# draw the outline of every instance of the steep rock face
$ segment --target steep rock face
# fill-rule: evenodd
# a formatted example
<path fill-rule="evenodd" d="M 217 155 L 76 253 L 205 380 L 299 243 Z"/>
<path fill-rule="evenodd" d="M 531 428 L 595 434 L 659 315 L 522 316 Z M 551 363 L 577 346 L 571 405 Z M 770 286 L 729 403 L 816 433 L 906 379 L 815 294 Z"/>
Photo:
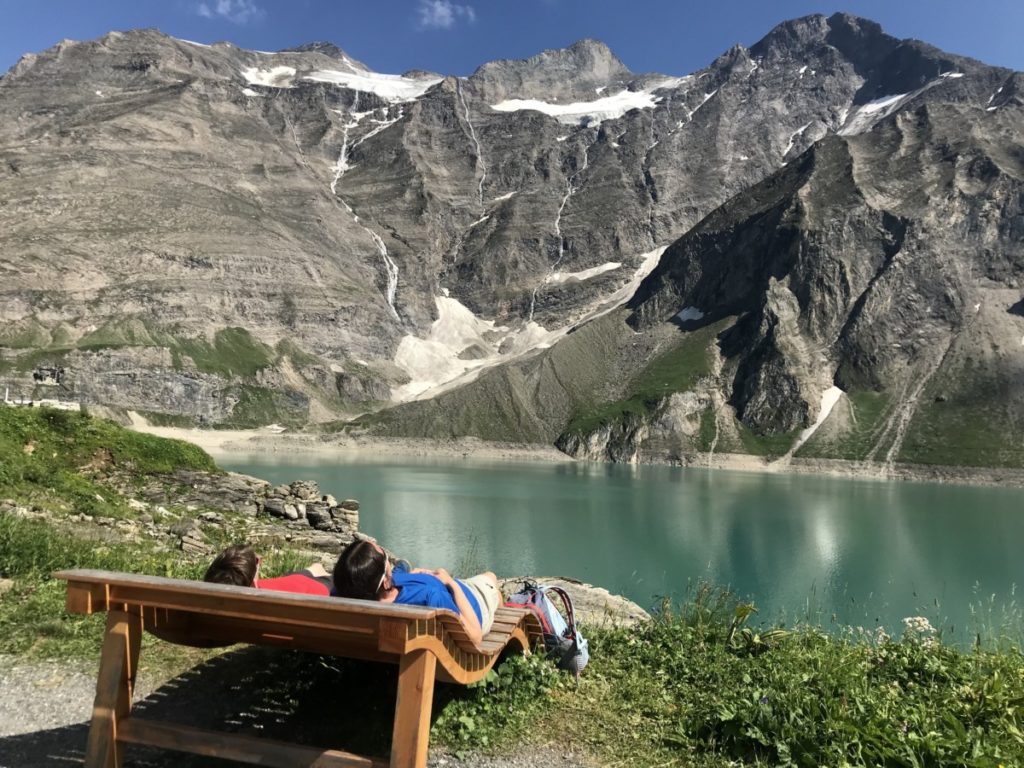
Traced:
<path fill-rule="evenodd" d="M 1020 113 L 929 100 L 902 111 L 862 135 L 824 139 L 788 168 L 722 207 L 671 248 L 634 298 L 631 325 L 638 329 L 673 320 L 689 330 L 723 315 L 739 315 L 740 321 L 720 339 L 720 348 L 733 372 L 729 396 L 739 418 L 758 433 L 782 433 L 809 426 L 816 418 L 822 392 L 834 385 L 846 392 L 880 391 L 897 403 L 876 447 L 893 460 L 934 415 L 934 404 L 948 401 L 948 392 L 973 393 L 973 406 L 985 412 L 994 447 L 1008 438 L 1007 425 L 1022 421 L 1022 391 L 994 391 L 993 382 L 1010 382 L 1020 371 L 1019 355 L 999 351 L 1002 344 L 1022 342 L 1009 310 L 1024 278 L 1024 246 L 1018 234 L 1024 173 Z M 917 455 L 928 448 L 926 436 L 920 435 L 908 455 Z M 931 405 L 924 403 L 926 389 L 937 392 Z M 973 371 L 964 369 L 963 357 L 974 358 Z"/>
<path fill-rule="evenodd" d="M 415 72 L 402 77 L 376 74 L 331 44 L 313 44 L 274 54 L 187 43 L 147 30 L 64 44 L 22 60 L 0 82 L 0 296 L 0 373 L 18 389 L 38 363 L 66 364 L 74 396 L 120 406 L 223 421 L 306 417 L 317 420 L 439 392 L 461 375 L 506 383 L 489 391 L 520 393 L 501 407 L 510 435 L 552 439 L 590 394 L 576 387 L 552 409 L 535 405 L 546 387 L 480 371 L 511 360 L 543 377 L 543 349 L 582 321 L 625 301 L 658 252 L 730 199 L 784 167 L 756 232 L 745 225 L 737 238 L 773 237 L 773 251 L 854 248 L 841 229 L 822 227 L 801 235 L 799 219 L 830 186 L 809 189 L 798 204 L 784 193 L 790 178 L 811 174 L 801 153 L 831 132 L 856 134 L 925 102 L 982 106 L 995 115 L 1019 105 L 1019 76 L 886 35 L 871 22 L 837 14 L 786 22 L 749 50 L 738 46 L 690 76 L 634 75 L 602 44 L 592 40 L 516 62 L 491 62 L 465 80 Z M 817 334 L 835 331 L 854 289 L 816 276 L 801 284 L 779 280 L 771 303 L 758 300 L 764 266 L 783 268 L 779 255 L 762 255 L 718 276 L 729 284 L 726 297 L 701 287 L 707 306 L 759 309 L 739 325 L 760 328 L 755 351 L 726 357 L 746 367 L 731 397 L 751 427 L 785 431 L 813 417 L 814 405 L 778 413 L 779 399 L 813 400 L 829 377 L 808 383 L 816 353 L 786 345 L 812 303 Z M 841 374 L 871 383 L 883 370 L 863 362 L 884 332 L 859 326 Z M 900 240 L 902 214 L 877 205 L 856 213 Z M 845 258 L 857 286 L 876 273 L 884 248 L 865 262 Z M 586 377 L 605 397 L 615 390 L 600 372 Z"/>

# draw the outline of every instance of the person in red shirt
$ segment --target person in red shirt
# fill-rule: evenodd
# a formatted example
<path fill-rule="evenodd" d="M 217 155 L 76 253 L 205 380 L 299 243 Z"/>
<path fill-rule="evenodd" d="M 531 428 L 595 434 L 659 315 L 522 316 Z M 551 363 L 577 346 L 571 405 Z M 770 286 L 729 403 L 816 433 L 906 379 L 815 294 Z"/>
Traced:
<path fill-rule="evenodd" d="M 331 578 L 321 563 L 314 563 L 301 571 L 267 579 L 258 578 L 261 559 L 249 545 L 234 545 L 228 547 L 217 556 L 206 571 L 203 580 L 207 582 L 249 587 L 266 590 L 329 596 L 333 586 Z"/>

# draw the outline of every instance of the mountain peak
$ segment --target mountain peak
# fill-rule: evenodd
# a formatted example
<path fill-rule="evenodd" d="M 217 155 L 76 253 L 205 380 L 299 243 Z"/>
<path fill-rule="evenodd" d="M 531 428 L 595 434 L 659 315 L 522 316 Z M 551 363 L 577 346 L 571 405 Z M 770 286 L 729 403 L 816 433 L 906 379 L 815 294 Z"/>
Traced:
<path fill-rule="evenodd" d="M 288 53 L 292 52 L 296 53 L 313 52 L 322 54 L 335 59 L 347 59 L 349 58 L 343 50 L 333 43 L 325 41 L 315 41 L 306 43 L 290 48 L 282 49 L 280 53 Z"/>
<path fill-rule="evenodd" d="M 483 65 L 469 78 L 482 97 L 492 102 L 510 98 L 592 98 L 596 88 L 623 85 L 633 77 L 630 71 L 604 42 L 591 38 L 584 38 L 566 48 L 546 50 L 526 59 L 492 61 Z"/>

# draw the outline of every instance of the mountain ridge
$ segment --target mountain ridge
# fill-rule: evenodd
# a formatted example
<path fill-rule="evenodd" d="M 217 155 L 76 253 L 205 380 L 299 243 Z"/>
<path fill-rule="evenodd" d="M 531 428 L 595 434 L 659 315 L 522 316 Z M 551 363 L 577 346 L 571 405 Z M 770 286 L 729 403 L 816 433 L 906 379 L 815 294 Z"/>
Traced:
<path fill-rule="evenodd" d="M 988 161 L 1004 179 L 1014 172 L 1019 136 L 1004 126 L 1000 111 L 1020 108 L 1020 74 L 888 36 L 875 23 L 838 13 L 783 22 L 750 49 L 738 45 L 699 71 L 682 77 L 631 73 L 606 45 L 590 39 L 526 59 L 485 63 L 467 78 L 376 74 L 332 44 L 313 43 L 273 54 L 174 40 L 152 30 L 111 34 L 87 43 L 63 43 L 19 61 L 0 82 L 0 217 L 6 225 L 0 375 L 18 390 L 32 389 L 33 365 L 66 366 L 68 393 L 92 402 L 207 423 L 317 422 L 451 389 L 454 380 L 478 389 L 494 367 L 545 359 L 585 321 L 629 300 L 635 283 L 646 300 L 685 240 L 756 185 L 778 186 L 842 133 L 857 142 L 934 105 L 956 105 L 971 131 L 999 130 L 960 173 L 965 196 L 984 190 Z M 736 409 L 739 434 L 789 432 L 814 421 L 826 384 L 786 368 L 786 350 L 772 347 L 779 375 L 764 378 L 761 365 L 739 362 L 728 343 L 711 360 L 745 369 L 736 382 L 703 383 L 698 399 Z M 789 299 L 775 288 L 763 331 L 751 330 L 756 299 L 747 299 L 726 342 L 756 345 L 784 314 L 798 324 L 808 298 Z M 847 182 L 819 173 L 787 216 L 813 210 Z M 555 422 L 529 431 L 532 439 L 552 439 L 581 417 L 582 390 Z M 905 129 L 901 139 L 934 153 L 930 133 Z M 633 325 L 615 326 L 613 336 L 633 334 L 642 299 L 632 298 Z M 519 402 L 525 415 L 545 393 L 543 387 Z M 617 365 L 647 365 L 641 357 L 613 354 Z M 1016 253 L 1004 258 L 1010 274 L 1019 269 Z M 593 381 L 609 397 L 621 386 Z M 875 162 L 868 173 L 885 178 L 889 170 Z M 234 368 L 214 359 L 229 348 Z M 396 415 L 441 405 L 399 407 Z M 878 372 L 858 379 L 881 387 Z"/>

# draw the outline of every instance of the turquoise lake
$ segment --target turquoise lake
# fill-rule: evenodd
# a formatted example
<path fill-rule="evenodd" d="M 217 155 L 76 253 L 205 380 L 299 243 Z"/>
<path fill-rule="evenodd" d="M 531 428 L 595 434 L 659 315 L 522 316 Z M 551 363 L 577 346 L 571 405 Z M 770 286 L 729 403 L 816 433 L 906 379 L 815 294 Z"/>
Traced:
<path fill-rule="evenodd" d="M 661 596 L 684 597 L 688 584 L 703 580 L 729 586 L 758 605 L 760 623 L 813 619 L 827 627 L 838 624 L 902 631 L 902 617 L 922 615 L 960 641 L 1008 622 L 1018 637 L 1022 628 L 1015 602 L 1015 587 L 1024 577 L 1024 490 L 640 466 L 493 462 L 453 459 L 374 458 L 259 455 L 220 457 L 221 466 L 279 483 L 300 479 L 315 479 L 325 493 L 360 500 L 361 529 L 415 565 L 447 567 L 457 573 L 489 568 L 501 575 L 562 575 L 599 585 L 650 608 Z"/>

